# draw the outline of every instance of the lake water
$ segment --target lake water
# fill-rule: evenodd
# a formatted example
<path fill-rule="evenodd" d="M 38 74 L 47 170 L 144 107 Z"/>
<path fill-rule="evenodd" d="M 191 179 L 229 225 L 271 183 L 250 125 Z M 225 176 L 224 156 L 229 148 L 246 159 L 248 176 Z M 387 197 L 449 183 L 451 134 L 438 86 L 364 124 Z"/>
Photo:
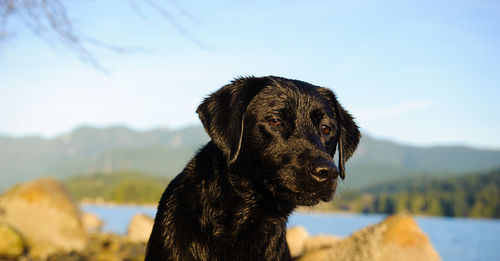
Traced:
<path fill-rule="evenodd" d="M 459 218 L 427 217 L 415 217 L 417 222 L 430 238 L 443 260 L 475 260 L 500 261 L 500 220 Z M 329 234 L 343 236 L 347 236 L 353 232 L 372 224 L 379 222 L 384 219 L 386 215 L 364 214 L 330 214 L 308 213 L 295 213 L 289 218 L 288 226 L 300 225 L 305 227 L 311 235 L 322 234 Z M 132 206 L 108 206 L 82 205 L 83 211 L 94 213 L 100 217 L 105 223 L 103 229 L 104 231 L 125 234 L 129 223 L 134 214 L 141 213 L 154 217 L 156 211 L 155 207 Z"/>

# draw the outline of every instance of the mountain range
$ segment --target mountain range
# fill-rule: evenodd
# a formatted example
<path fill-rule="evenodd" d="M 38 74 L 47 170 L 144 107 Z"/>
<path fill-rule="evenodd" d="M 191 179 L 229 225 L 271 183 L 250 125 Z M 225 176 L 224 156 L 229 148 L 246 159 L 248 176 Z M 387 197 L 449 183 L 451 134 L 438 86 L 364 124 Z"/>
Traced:
<path fill-rule="evenodd" d="M 201 146 L 208 142 L 209 138 L 201 126 L 193 126 L 175 130 L 167 129 L 156 129 L 148 131 L 138 131 L 122 126 L 104 128 L 80 127 L 66 134 L 48 139 L 37 137 L 14 138 L 10 137 L 0 137 L 0 191 L 20 182 L 48 175 L 63 180 L 79 175 L 99 172 L 108 173 L 119 170 L 136 170 L 163 178 L 171 178 L 178 174 Z M 373 138 L 365 134 L 361 139 L 358 149 L 347 165 L 347 176 L 341 187 L 356 188 L 408 177 L 451 176 L 491 169 L 500 166 L 500 150 L 489 150 L 457 146 L 415 147 Z"/>

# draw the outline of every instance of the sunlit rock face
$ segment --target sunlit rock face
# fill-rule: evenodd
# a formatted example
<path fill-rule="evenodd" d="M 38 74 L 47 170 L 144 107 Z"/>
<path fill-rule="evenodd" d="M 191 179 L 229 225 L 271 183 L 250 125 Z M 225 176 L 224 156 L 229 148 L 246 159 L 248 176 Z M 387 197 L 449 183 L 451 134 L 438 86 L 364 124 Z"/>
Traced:
<path fill-rule="evenodd" d="M 24 253 L 25 249 L 25 245 L 24 241 L 19 233 L 13 228 L 9 225 L 3 222 L 0 222 L 0 259 L 15 259 L 19 257 Z"/>
<path fill-rule="evenodd" d="M 127 236 L 131 241 L 136 242 L 147 242 L 151 233 L 153 227 L 154 221 L 152 218 L 143 214 L 136 214 L 132 219 L 129 225 L 127 232 Z"/>
<path fill-rule="evenodd" d="M 57 181 L 51 178 L 43 178 L 38 180 L 18 185 L 12 188 L 0 197 L 0 221 L 4 222 L 10 225 L 18 231 L 26 241 L 30 251 L 30 255 L 34 257 L 45 257 L 57 251 L 80 251 L 85 247 L 87 235 L 84 227 L 81 221 L 79 209 L 75 202 L 65 188 Z"/>
<path fill-rule="evenodd" d="M 303 248 L 303 252 L 298 260 L 303 261 L 347 261 L 358 260 L 387 261 L 405 260 L 408 261 L 437 261 L 441 259 L 428 237 L 420 228 L 413 218 L 408 215 L 402 214 L 390 216 L 380 223 L 364 228 L 341 240 L 330 239 L 326 240 L 322 237 L 315 238 L 313 237 L 306 240 Z M 321 247 L 307 247 L 307 245 L 315 245 Z M 322 242 L 314 242 L 317 240 L 322 240 Z"/>

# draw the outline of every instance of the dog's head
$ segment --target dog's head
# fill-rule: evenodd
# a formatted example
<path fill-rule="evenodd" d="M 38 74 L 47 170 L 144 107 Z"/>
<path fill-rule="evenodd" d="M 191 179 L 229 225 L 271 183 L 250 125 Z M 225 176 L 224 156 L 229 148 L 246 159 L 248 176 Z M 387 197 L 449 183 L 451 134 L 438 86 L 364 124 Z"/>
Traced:
<path fill-rule="evenodd" d="M 227 161 L 229 168 L 242 171 L 260 189 L 282 199 L 298 205 L 313 205 L 322 200 L 327 201 L 331 200 L 335 191 L 338 177 L 345 178 L 344 164 L 350 158 L 357 146 L 360 138 L 360 133 L 351 115 L 340 105 L 332 91 L 305 82 L 270 76 L 260 78 L 250 77 L 237 79 L 211 95 L 198 107 L 197 111 L 206 130 L 216 146 L 221 150 Z M 338 150 L 338 165 L 334 165 L 333 158 Z"/>

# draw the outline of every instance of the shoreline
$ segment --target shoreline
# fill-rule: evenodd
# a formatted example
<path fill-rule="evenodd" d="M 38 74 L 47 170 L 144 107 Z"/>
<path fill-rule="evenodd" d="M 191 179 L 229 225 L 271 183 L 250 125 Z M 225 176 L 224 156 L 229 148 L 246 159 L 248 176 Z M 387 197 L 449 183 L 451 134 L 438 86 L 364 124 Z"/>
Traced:
<path fill-rule="evenodd" d="M 388 216 L 393 215 L 399 213 L 394 213 L 390 214 L 386 213 L 368 213 L 334 210 L 316 209 L 312 208 L 300 206 L 291 213 L 309 214 L 307 213 L 315 214 L 319 214 L 326 215 L 330 214 L 341 215 L 373 215 Z M 143 207 L 156 208 L 158 203 L 120 203 L 105 201 L 85 201 L 78 201 L 77 204 L 79 207 L 88 206 L 99 206 L 111 208 L 126 207 L 135 207 L 139 208 Z M 477 220 L 484 221 L 500 221 L 500 219 L 495 218 L 477 217 L 446 216 L 437 216 L 421 214 L 414 214 L 410 212 L 404 211 L 400 213 L 405 213 L 412 216 L 416 218 L 434 218 L 457 219 Z"/>

